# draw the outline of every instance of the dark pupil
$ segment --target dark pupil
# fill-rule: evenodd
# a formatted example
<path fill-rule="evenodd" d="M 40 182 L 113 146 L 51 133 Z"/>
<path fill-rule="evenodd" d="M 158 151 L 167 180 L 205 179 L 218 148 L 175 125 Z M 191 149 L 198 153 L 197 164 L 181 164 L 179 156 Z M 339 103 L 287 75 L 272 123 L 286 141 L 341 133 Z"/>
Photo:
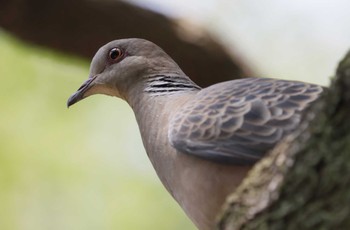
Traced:
<path fill-rule="evenodd" d="M 119 57 L 120 53 L 121 52 L 117 49 L 112 49 L 110 53 L 110 57 L 111 59 L 115 59 Z"/>

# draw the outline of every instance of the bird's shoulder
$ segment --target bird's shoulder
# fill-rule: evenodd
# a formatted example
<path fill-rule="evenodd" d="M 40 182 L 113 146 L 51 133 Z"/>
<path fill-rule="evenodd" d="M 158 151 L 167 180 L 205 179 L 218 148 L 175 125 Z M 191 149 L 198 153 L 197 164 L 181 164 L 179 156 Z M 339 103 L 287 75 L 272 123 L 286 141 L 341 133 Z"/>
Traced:
<path fill-rule="evenodd" d="M 203 89 L 196 94 L 189 100 L 171 117 L 168 136 L 171 144 L 180 152 L 219 162 L 238 164 L 252 164 L 261 158 L 285 136 L 299 126 L 302 113 L 309 104 L 317 99 L 324 89 L 320 86 L 301 82 L 263 78 L 246 78 L 219 83 Z"/>

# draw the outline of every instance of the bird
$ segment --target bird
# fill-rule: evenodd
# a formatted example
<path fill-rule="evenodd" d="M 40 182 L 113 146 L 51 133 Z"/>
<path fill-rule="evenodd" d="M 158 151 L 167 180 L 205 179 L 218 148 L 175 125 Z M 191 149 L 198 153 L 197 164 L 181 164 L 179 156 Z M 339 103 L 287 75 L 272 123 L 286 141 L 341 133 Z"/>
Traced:
<path fill-rule="evenodd" d="M 217 216 L 227 196 L 236 189 L 252 167 L 288 135 L 299 127 L 304 113 L 308 107 L 316 101 L 325 90 L 319 85 L 295 81 L 252 77 L 226 81 L 202 88 L 192 81 L 163 49 L 152 42 L 141 38 L 127 38 L 112 41 L 101 47 L 92 59 L 89 77 L 67 101 L 68 107 L 92 95 L 101 94 L 117 97 L 126 101 L 133 109 L 147 155 L 163 185 L 199 230 L 214 229 Z"/>

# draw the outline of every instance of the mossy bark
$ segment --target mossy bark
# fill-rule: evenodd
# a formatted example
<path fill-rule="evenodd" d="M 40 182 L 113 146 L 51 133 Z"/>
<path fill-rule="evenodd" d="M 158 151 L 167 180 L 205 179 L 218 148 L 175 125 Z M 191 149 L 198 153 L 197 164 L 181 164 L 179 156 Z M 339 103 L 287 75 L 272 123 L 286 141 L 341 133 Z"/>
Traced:
<path fill-rule="evenodd" d="M 350 51 L 339 65 L 331 86 L 318 102 L 305 114 L 304 121 L 299 130 L 289 137 L 282 143 L 268 156 L 257 164 L 242 184 L 228 199 L 223 212 L 218 223 L 218 229 L 227 230 L 270 229 L 268 230 L 287 229 L 350 229 Z"/>

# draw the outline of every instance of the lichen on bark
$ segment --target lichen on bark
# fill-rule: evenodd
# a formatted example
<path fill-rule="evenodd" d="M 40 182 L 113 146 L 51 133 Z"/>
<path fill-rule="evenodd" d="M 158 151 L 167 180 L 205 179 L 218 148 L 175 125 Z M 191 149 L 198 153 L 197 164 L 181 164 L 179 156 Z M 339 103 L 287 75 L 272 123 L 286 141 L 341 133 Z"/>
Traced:
<path fill-rule="evenodd" d="M 329 89 L 323 95 L 306 113 L 299 130 L 288 137 L 266 157 L 256 165 L 241 185 L 228 199 L 218 221 L 218 229 L 222 230 L 275 229 L 350 229 L 350 51 L 339 64 L 336 74 Z"/>

